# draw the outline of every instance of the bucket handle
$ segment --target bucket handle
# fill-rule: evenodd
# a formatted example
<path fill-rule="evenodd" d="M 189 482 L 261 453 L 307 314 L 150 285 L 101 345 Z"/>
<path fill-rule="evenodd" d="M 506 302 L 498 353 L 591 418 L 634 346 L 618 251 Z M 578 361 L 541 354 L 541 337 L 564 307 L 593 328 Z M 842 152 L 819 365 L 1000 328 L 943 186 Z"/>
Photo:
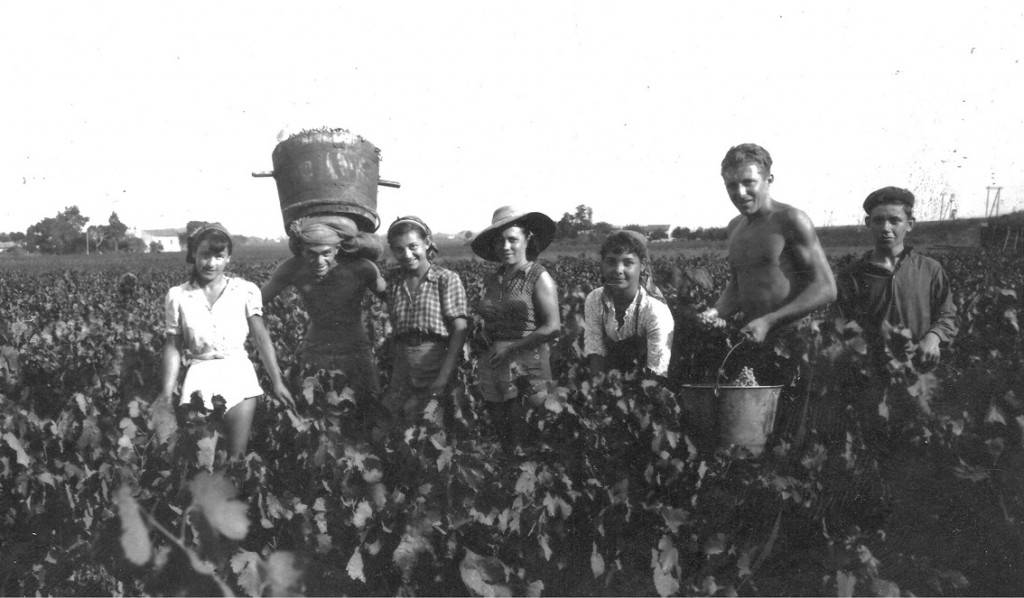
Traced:
<path fill-rule="evenodd" d="M 729 358 L 736 349 L 749 339 L 748 337 L 744 337 L 729 350 L 722 362 L 718 370 L 715 382 L 714 392 L 716 397 L 719 395 L 719 387 L 720 387 L 722 378 L 725 372 L 724 367 Z"/>
<path fill-rule="evenodd" d="M 400 182 L 382 179 L 378 179 L 378 185 L 381 186 L 395 188 L 400 188 L 401 184 Z M 251 176 L 255 178 L 267 178 L 274 177 L 275 173 L 272 171 L 261 171 L 257 172 L 252 172 Z"/>

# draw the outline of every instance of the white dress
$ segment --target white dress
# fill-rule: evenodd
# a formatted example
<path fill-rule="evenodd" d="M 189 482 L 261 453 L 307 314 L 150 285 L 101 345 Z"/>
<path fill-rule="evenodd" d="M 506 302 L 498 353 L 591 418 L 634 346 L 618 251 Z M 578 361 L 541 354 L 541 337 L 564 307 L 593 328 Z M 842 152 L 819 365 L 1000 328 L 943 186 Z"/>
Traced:
<path fill-rule="evenodd" d="M 262 301 L 259 289 L 255 284 L 236 278 L 228 278 L 223 292 L 211 307 L 202 288 L 190 282 L 171 288 L 165 297 L 166 335 L 182 335 L 184 351 L 183 363 L 187 369 L 182 388 L 182 401 L 189 401 L 193 392 L 200 391 L 207 409 L 213 409 L 213 395 L 223 396 L 228 409 L 248 398 L 263 394 L 252 363 L 249 359 L 244 344 L 249 332 L 248 317 L 262 315 Z"/>

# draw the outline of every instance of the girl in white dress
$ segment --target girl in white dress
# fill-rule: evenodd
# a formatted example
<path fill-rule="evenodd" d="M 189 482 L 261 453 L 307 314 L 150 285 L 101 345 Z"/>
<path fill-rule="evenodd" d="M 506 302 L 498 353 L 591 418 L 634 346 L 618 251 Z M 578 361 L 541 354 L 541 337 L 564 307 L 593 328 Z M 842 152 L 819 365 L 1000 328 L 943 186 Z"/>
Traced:
<path fill-rule="evenodd" d="M 195 391 L 199 391 L 207 408 L 212 410 L 214 395 L 222 396 L 226 404 L 225 418 L 230 459 L 243 457 L 247 447 L 258 397 L 264 394 L 244 345 L 250 333 L 271 380 L 274 396 L 294 406 L 291 395 L 283 383 L 274 348 L 262 318 L 262 301 L 259 288 L 251 282 L 226 276 L 225 270 L 231 259 L 232 241 L 226 229 L 218 223 L 202 225 L 188 237 L 186 262 L 193 265 L 190 280 L 169 290 L 165 298 L 166 338 L 163 354 L 163 378 L 160 399 L 170 400 L 178 381 L 181 366 L 187 367 L 180 394 L 187 402 Z"/>

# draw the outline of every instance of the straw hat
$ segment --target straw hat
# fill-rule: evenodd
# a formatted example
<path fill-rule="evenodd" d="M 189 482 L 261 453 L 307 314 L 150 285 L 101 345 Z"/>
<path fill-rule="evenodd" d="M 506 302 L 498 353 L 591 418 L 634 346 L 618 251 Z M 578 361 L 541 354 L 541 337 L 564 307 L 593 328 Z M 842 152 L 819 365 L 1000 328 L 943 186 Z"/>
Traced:
<path fill-rule="evenodd" d="M 524 212 L 512 206 L 503 206 L 494 211 L 492 218 L 492 223 L 475 237 L 471 243 L 471 247 L 475 254 L 488 261 L 500 261 L 495 248 L 495 241 L 504 229 L 514 225 L 523 227 L 535 237 L 538 251 L 545 249 L 552 241 L 556 231 L 556 226 L 553 220 L 543 213 L 537 212 Z"/>

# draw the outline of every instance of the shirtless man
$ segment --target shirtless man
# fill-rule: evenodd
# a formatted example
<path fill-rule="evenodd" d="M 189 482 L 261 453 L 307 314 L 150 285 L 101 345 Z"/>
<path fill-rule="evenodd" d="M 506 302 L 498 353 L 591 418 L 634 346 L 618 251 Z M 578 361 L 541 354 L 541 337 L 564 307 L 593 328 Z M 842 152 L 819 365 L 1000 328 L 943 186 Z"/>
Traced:
<path fill-rule="evenodd" d="M 836 296 L 836 283 L 811 221 L 803 211 L 773 200 L 770 195 L 772 158 L 765 149 L 755 144 L 741 144 L 730 149 L 723 160 L 721 172 L 728 195 L 740 214 L 729 223 L 729 248 L 730 278 L 723 293 L 714 306 L 698 316 L 706 325 L 724 328 L 727 318 L 737 316 L 741 335 L 756 343 L 763 343 L 770 332 L 781 328 L 832 302 Z"/>
<path fill-rule="evenodd" d="M 287 287 L 294 285 L 310 318 L 309 330 L 299 349 L 300 366 L 304 369 L 336 369 L 346 373 L 350 385 L 359 395 L 368 392 L 379 393 L 380 389 L 370 341 L 362 317 L 362 303 L 367 290 L 380 294 L 384 292 L 386 284 L 374 262 L 360 255 L 380 255 L 380 241 L 358 232 L 353 220 L 340 216 L 318 216 L 296 220 L 289 228 L 289 244 L 294 256 L 281 263 L 261 290 L 264 304 L 268 303 Z"/>

